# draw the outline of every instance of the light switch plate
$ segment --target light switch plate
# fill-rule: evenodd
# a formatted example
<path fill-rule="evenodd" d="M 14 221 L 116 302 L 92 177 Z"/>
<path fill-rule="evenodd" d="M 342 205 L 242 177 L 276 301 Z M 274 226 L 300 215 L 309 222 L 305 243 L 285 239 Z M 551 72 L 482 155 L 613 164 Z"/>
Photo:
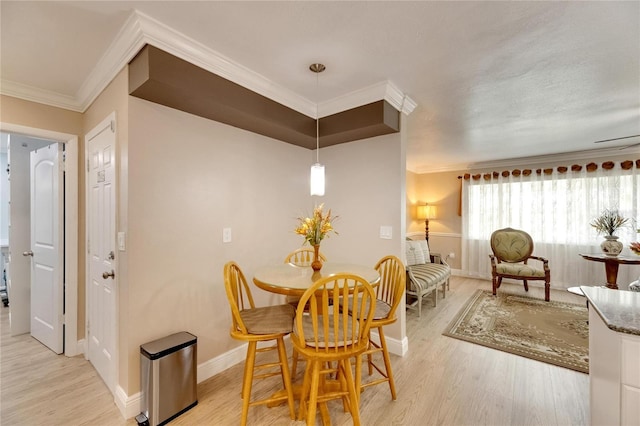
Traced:
<path fill-rule="evenodd" d="M 223 228 L 223 243 L 228 243 L 232 241 L 232 235 L 231 228 L 227 227 L 225 228 Z"/>
<path fill-rule="evenodd" d="M 125 232 L 118 232 L 117 234 L 117 238 L 118 250 L 121 251 L 125 251 L 126 246 L 125 245 Z"/>
<path fill-rule="evenodd" d="M 380 238 L 383 239 L 392 239 L 392 227 L 390 226 L 381 226 L 380 229 Z"/>

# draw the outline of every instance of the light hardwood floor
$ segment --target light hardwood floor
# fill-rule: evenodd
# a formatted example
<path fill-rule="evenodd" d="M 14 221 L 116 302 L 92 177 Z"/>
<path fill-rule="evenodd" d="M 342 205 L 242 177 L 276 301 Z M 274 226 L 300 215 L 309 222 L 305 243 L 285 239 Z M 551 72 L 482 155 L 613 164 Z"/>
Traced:
<path fill-rule="evenodd" d="M 477 288 L 490 289 L 490 282 L 458 277 L 453 277 L 446 299 L 440 299 L 436 308 L 426 301 L 421 319 L 412 311 L 407 311 L 407 331 L 409 339 L 409 352 L 405 357 L 391 356 L 399 399 L 392 401 L 386 384 L 363 391 L 360 411 L 363 425 L 588 425 L 588 375 L 443 336 L 442 331 Z M 0 369 L 0 425 L 137 425 L 133 419 L 122 419 L 110 393 L 90 365 L 81 357 L 69 358 L 55 355 L 29 336 L 9 337 L 7 309 L 3 308 L 1 316 Z M 198 384 L 198 405 L 169 424 L 176 425 L 239 425 L 241 407 L 240 392 L 243 363 Z M 261 406 L 250 408 L 249 423 L 257 425 L 299 425 L 304 423 L 289 420 L 286 406 L 271 408 Z M 349 414 L 343 412 L 341 403 L 335 401 L 328 404 L 334 425 L 352 424 Z M 564 291 L 552 290 L 551 299 L 584 303 L 584 299 Z M 502 284 L 506 291 L 525 294 L 522 285 Z M 275 388 L 267 383 L 256 387 L 257 392 L 272 392 Z M 543 288 L 531 287 L 529 294 L 543 299 Z"/>

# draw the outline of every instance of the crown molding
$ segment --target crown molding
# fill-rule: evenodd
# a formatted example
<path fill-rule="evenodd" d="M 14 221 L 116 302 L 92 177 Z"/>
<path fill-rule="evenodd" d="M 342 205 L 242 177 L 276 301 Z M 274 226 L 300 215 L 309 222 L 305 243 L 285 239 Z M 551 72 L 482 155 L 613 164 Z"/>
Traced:
<path fill-rule="evenodd" d="M 0 86 L 0 94 L 21 99 L 77 112 L 84 112 L 82 105 L 78 102 L 76 97 L 69 96 L 45 89 L 38 88 L 7 80 L 2 80 Z"/>
<path fill-rule="evenodd" d="M 115 77 L 135 56 L 145 44 L 149 44 L 277 102 L 312 118 L 316 118 L 316 104 L 292 91 L 241 65 L 221 54 L 141 12 L 134 10 L 129 17 L 111 44 L 82 85 L 74 97 L 9 81 L 3 80 L 0 89 L 2 94 L 83 113 Z M 415 108 L 415 103 L 390 82 L 382 82 L 345 95 L 318 106 L 318 113 L 320 117 L 340 112 L 376 101 L 385 100 L 401 112 L 408 114 Z"/>
<path fill-rule="evenodd" d="M 346 94 L 322 103 L 318 105 L 318 116 L 321 118 L 378 101 L 385 100 L 397 110 L 408 115 L 415 109 L 416 103 L 397 88 L 394 84 L 389 81 L 383 81 Z"/>
<path fill-rule="evenodd" d="M 257 93 L 290 108 L 309 116 L 315 116 L 316 105 L 305 98 L 284 87 L 279 85 L 259 74 L 233 61 L 225 56 L 194 40 L 158 21 L 137 11 L 138 17 L 146 42 L 175 56 Z"/>
<path fill-rule="evenodd" d="M 81 103 L 84 112 L 100 94 L 146 43 L 146 38 L 141 23 L 140 14 L 135 11 L 133 11 L 108 48 L 97 64 L 82 85 L 78 92 L 76 97 Z"/>
<path fill-rule="evenodd" d="M 410 115 L 416 107 L 417 103 L 412 99 L 405 94 L 395 85 L 392 82 L 388 81 L 386 86 L 385 95 L 384 99 L 396 108 L 397 110 L 406 115 Z"/>
<path fill-rule="evenodd" d="M 515 167 L 529 166 L 581 160 L 590 160 L 601 161 L 613 158 L 622 158 L 626 157 L 630 154 L 640 155 L 640 148 L 635 148 L 623 151 L 618 147 L 611 148 L 579 151 L 539 156 L 524 157 L 497 161 L 448 165 L 444 167 L 429 168 L 428 166 L 409 171 L 418 174 L 437 173 L 441 172 L 482 170 L 492 168 Z"/>

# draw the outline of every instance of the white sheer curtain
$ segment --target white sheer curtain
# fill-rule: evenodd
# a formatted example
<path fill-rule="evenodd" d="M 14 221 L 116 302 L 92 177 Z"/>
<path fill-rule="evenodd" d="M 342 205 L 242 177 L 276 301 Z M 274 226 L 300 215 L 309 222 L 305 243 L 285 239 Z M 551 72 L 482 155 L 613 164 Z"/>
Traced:
<path fill-rule="evenodd" d="M 606 283 L 604 263 L 584 260 L 578 253 L 601 253 L 600 244 L 604 239 L 589 224 L 605 209 L 618 209 L 623 217 L 629 218 L 628 225 L 616 234 L 624 245 L 623 255 L 636 256 L 628 248 L 630 242 L 640 240 L 636 232 L 640 215 L 640 172 L 634 167 L 624 171 L 617 162 L 611 170 L 604 170 L 600 166 L 596 171 L 588 172 L 584 166 L 581 171 L 567 171 L 561 174 L 555 167 L 551 174 L 538 174 L 534 171 L 528 176 L 501 176 L 491 179 L 465 180 L 463 184 L 462 203 L 462 268 L 472 277 L 491 278 L 489 237 L 494 230 L 506 227 L 511 227 L 524 230 L 532 236 L 535 245 L 534 254 L 548 258 L 551 271 L 551 287 L 562 288 L 578 285 L 601 285 Z M 618 275 L 618 286 L 623 289 L 640 275 L 640 266 L 620 265 Z"/>

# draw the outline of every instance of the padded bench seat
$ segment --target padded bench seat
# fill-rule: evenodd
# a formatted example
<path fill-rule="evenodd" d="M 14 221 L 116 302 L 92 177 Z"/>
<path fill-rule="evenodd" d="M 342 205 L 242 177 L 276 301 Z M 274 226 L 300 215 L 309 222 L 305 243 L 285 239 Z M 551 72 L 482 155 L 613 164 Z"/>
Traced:
<path fill-rule="evenodd" d="M 407 306 L 414 309 L 417 307 L 419 318 L 421 315 L 421 306 L 424 297 L 434 292 L 434 306 L 437 306 L 438 291 L 438 287 L 441 286 L 443 297 L 446 297 L 446 289 L 449 285 L 449 281 L 451 273 L 450 267 L 437 255 L 431 255 L 432 263 L 419 264 L 407 266 L 407 294 L 416 298 L 415 302 Z"/>

